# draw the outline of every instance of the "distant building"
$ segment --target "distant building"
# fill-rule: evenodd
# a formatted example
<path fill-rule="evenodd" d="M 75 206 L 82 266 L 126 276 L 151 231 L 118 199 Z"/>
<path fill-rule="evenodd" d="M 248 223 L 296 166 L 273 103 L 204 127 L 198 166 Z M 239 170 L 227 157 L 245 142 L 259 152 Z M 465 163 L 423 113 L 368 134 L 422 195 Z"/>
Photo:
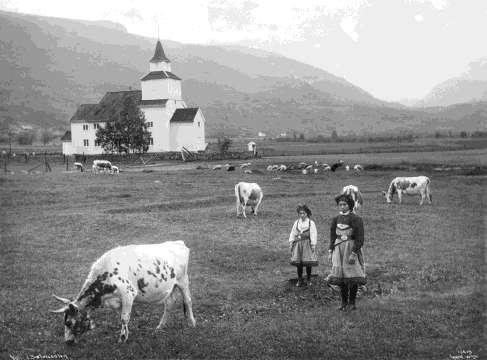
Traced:
<path fill-rule="evenodd" d="M 125 99 L 130 96 L 138 103 L 141 110 L 144 114 L 148 130 L 151 134 L 151 141 L 148 152 L 156 152 L 179 151 L 184 147 L 192 151 L 198 151 L 206 149 L 205 134 L 205 125 L 206 121 L 200 108 L 187 108 L 181 94 L 181 79 L 171 72 L 171 65 L 165 54 L 160 41 L 157 40 L 154 56 L 149 62 L 149 73 L 141 79 L 141 90 L 135 90 L 112 92 L 107 92 L 98 104 L 81 104 L 70 120 L 71 128 L 69 141 L 66 133 L 63 137 L 63 154 L 103 154 L 103 149 L 96 141 L 96 132 L 99 127 L 103 127 L 110 118 L 120 112 Z"/>
<path fill-rule="evenodd" d="M 65 134 L 61 137 L 62 145 L 62 153 L 65 155 L 70 155 L 74 154 L 74 152 L 72 147 L 71 136 L 71 131 L 69 130 L 65 132 Z"/>

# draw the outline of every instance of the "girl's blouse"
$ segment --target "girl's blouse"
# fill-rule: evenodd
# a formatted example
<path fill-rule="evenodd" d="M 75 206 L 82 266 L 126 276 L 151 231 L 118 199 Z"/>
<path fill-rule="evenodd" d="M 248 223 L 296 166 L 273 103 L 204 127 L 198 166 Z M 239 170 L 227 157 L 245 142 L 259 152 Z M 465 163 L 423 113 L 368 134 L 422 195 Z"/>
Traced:
<path fill-rule="evenodd" d="M 311 245 L 316 245 L 317 243 L 317 230 L 314 221 L 308 218 L 307 219 L 303 221 L 300 218 L 294 222 L 289 238 L 289 242 L 291 243 L 292 241 L 296 240 L 297 235 L 309 229 Z"/>
<path fill-rule="evenodd" d="M 352 233 L 351 237 L 354 241 L 352 251 L 356 253 L 360 250 L 364 242 L 364 230 L 362 218 L 357 215 L 353 213 L 348 213 L 350 214 L 344 215 L 340 214 L 332 219 L 330 230 L 330 242 L 329 249 L 333 251 L 335 242 L 337 236 L 336 232 L 337 224 L 347 225 L 352 228 Z"/>

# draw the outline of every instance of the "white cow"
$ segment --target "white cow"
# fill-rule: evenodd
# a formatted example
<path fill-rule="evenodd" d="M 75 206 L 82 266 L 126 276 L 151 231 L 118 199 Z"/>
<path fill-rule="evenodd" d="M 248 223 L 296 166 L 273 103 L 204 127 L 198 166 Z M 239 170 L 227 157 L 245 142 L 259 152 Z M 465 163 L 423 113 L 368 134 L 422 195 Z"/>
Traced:
<path fill-rule="evenodd" d="M 73 165 L 75 168 L 75 169 L 80 171 L 81 172 L 85 171 L 84 170 L 84 167 L 82 163 L 80 162 L 74 162 Z"/>
<path fill-rule="evenodd" d="M 112 165 L 111 170 L 112 173 L 119 173 L 120 171 L 118 167 L 114 165 Z"/>
<path fill-rule="evenodd" d="M 355 172 L 359 172 L 364 170 L 362 165 L 358 164 L 355 164 L 353 167 L 353 168 Z"/>
<path fill-rule="evenodd" d="M 350 195 L 354 201 L 354 209 L 351 210 L 355 213 L 363 204 L 363 199 L 362 195 L 357 186 L 353 185 L 348 185 L 344 187 L 343 188 L 341 193 L 344 194 Z"/>
<path fill-rule="evenodd" d="M 235 185 L 236 207 L 238 217 L 241 206 L 242 212 L 244 217 L 246 217 L 246 206 L 251 206 L 252 211 L 254 215 L 257 215 L 257 212 L 263 197 L 263 192 L 259 185 L 255 183 L 240 182 Z"/>
<path fill-rule="evenodd" d="M 90 312 L 96 308 L 105 306 L 116 309 L 121 308 L 121 320 L 122 326 L 119 341 L 124 343 L 128 338 L 128 325 L 132 308 L 133 302 L 164 303 L 164 312 L 157 328 L 165 325 L 167 321 L 166 310 L 173 291 L 177 287 L 183 295 L 183 309 L 191 326 L 195 326 L 189 287 L 188 266 L 190 250 L 186 247 L 183 241 L 169 241 L 164 243 L 143 245 L 131 245 L 114 248 L 101 256 L 92 266 L 89 274 L 81 290 L 75 300 L 70 300 L 53 295 L 66 305 L 52 312 L 64 313 L 64 322 L 65 328 L 64 337 L 65 343 L 72 344 L 78 336 L 93 328 L 94 324 L 90 317 Z"/>
<path fill-rule="evenodd" d="M 110 161 L 106 160 L 93 160 L 92 171 L 96 173 L 102 171 L 106 171 L 110 172 L 112 168 L 112 165 Z"/>
<path fill-rule="evenodd" d="M 393 195 L 397 193 L 400 204 L 402 201 L 402 194 L 413 195 L 419 194 L 421 197 L 420 204 L 421 206 L 426 198 L 431 205 L 432 201 L 432 197 L 430 191 L 430 179 L 425 176 L 419 176 L 415 177 L 397 177 L 392 180 L 390 184 L 387 192 L 383 192 L 384 197 L 385 196 L 387 203 L 392 203 Z"/>

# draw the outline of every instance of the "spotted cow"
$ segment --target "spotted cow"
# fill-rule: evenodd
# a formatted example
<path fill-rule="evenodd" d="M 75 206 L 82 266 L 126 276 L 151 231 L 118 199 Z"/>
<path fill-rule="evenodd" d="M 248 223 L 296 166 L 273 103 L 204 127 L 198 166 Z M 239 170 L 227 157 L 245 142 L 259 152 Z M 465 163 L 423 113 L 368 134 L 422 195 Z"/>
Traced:
<path fill-rule="evenodd" d="M 184 312 L 191 326 L 195 327 L 195 320 L 193 316 L 188 274 L 189 250 L 182 241 L 169 241 L 159 244 L 131 245 L 114 248 L 105 253 L 92 265 L 91 270 L 78 296 L 71 300 L 53 295 L 65 304 L 62 308 L 52 311 L 58 313 L 64 313 L 64 339 L 66 343 L 73 344 L 80 335 L 94 327 L 90 314 L 95 309 L 101 307 L 108 307 L 121 310 L 121 330 L 119 342 L 125 342 L 128 338 L 129 332 L 128 328 L 133 302 L 158 303 L 164 303 L 164 311 L 157 328 L 164 326 L 167 321 L 167 307 L 175 288 L 179 289 L 183 296 L 183 306 Z"/>
<path fill-rule="evenodd" d="M 397 177 L 392 180 L 387 191 L 388 192 L 382 192 L 386 199 L 387 203 L 391 203 L 394 195 L 397 192 L 399 203 L 403 202 L 402 201 L 402 194 L 413 195 L 419 194 L 421 196 L 420 205 L 424 204 L 423 203 L 426 198 L 431 205 L 432 201 L 432 196 L 430 192 L 430 179 L 425 176 L 419 176 L 415 177 Z"/>
<path fill-rule="evenodd" d="M 355 213 L 363 204 L 363 200 L 362 195 L 357 186 L 353 185 L 348 185 L 344 187 L 343 188 L 341 193 L 344 194 L 350 195 L 354 201 L 354 208 L 351 210 Z"/>
<path fill-rule="evenodd" d="M 235 185 L 236 207 L 238 217 L 241 207 L 244 218 L 246 215 L 246 206 L 250 205 L 254 215 L 258 215 L 257 214 L 258 209 L 263 197 L 263 193 L 261 187 L 256 183 L 240 182 Z"/>

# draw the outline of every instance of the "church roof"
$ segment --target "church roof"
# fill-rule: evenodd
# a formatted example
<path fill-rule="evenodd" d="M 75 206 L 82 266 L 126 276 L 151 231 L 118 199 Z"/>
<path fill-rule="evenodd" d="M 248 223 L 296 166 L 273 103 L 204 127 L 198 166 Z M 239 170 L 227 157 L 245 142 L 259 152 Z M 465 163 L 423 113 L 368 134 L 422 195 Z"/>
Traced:
<path fill-rule="evenodd" d="M 71 131 L 69 130 L 68 129 L 62 137 L 61 136 L 61 141 L 71 141 Z"/>
<path fill-rule="evenodd" d="M 156 44 L 155 52 L 154 55 L 150 61 L 150 62 L 154 63 L 161 62 L 170 62 L 168 58 L 166 57 L 161 43 L 159 39 Z"/>
<path fill-rule="evenodd" d="M 180 108 L 176 109 L 171 119 L 170 118 L 170 122 L 193 122 L 197 112 L 200 108 Z"/>
<path fill-rule="evenodd" d="M 131 90 L 129 91 L 107 92 L 98 104 L 81 104 L 71 119 L 70 122 L 85 122 L 90 123 L 107 121 L 110 117 L 119 113 L 123 107 L 124 100 L 128 97 L 132 97 L 139 104 L 141 100 L 141 90 Z"/>
<path fill-rule="evenodd" d="M 165 106 L 168 100 L 169 99 L 153 99 L 149 100 L 142 100 L 140 101 L 140 105 L 160 105 Z"/>
<path fill-rule="evenodd" d="M 167 71 L 152 71 L 154 72 L 150 72 L 141 79 L 141 81 L 159 79 L 168 79 L 181 80 L 180 78 L 171 72 Z"/>

